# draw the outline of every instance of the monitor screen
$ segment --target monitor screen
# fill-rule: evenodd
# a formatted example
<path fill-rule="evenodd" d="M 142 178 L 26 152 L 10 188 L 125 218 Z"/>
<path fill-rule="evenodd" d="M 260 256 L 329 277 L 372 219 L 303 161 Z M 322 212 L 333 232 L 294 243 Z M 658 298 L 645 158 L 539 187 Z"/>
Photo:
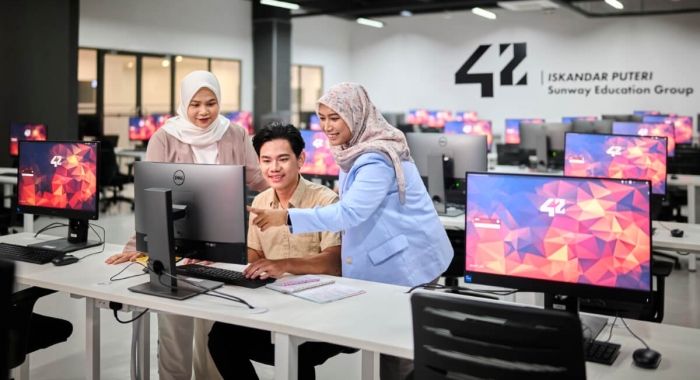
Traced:
<path fill-rule="evenodd" d="M 235 111 L 237 112 L 232 112 L 224 116 L 235 124 L 239 124 L 247 131 L 248 135 L 254 135 L 255 131 L 253 126 L 252 113 L 249 111 Z"/>
<path fill-rule="evenodd" d="M 321 126 L 319 118 L 317 115 L 312 115 L 310 116 L 309 125 L 309 129 L 313 131 L 322 131 Z"/>
<path fill-rule="evenodd" d="M 648 300 L 651 292 L 651 248 L 650 185 L 648 181 L 639 180 L 599 179 L 491 173 L 467 173 L 466 236 L 466 262 L 465 283 L 477 283 L 533 291 L 591 298 Z"/>
<path fill-rule="evenodd" d="M 443 128 L 447 122 L 453 121 L 453 115 L 451 111 L 442 110 L 440 111 L 428 111 L 428 117 L 427 126 L 433 128 Z"/>
<path fill-rule="evenodd" d="M 428 111 L 424 109 L 413 109 L 408 112 L 406 119 L 406 123 L 413 125 L 424 125 L 428 123 Z"/>
<path fill-rule="evenodd" d="M 99 142 L 94 142 L 21 141 L 19 148 L 18 173 L 18 212 L 72 218 L 97 219 L 98 213 L 99 182 L 98 173 Z"/>
<path fill-rule="evenodd" d="M 659 115 L 660 113 L 660 111 L 634 111 L 633 114 L 636 115 L 646 116 L 651 115 Z"/>
<path fill-rule="evenodd" d="M 520 134 L 519 127 L 520 123 L 533 123 L 540 124 L 545 122 L 545 120 L 540 118 L 534 119 L 505 119 L 505 144 L 520 144 Z"/>
<path fill-rule="evenodd" d="M 493 138 L 491 121 L 480 120 L 475 122 L 450 122 L 446 123 L 444 132 L 447 134 L 458 134 L 479 135 L 483 135 L 487 137 L 487 148 L 490 152 Z"/>
<path fill-rule="evenodd" d="M 129 118 L 129 140 L 134 141 L 148 141 L 156 131 L 160 128 L 159 124 L 156 120 L 156 115 L 149 115 L 151 116 L 137 117 L 133 117 Z"/>
<path fill-rule="evenodd" d="M 461 111 L 455 113 L 454 121 L 461 122 L 478 121 L 478 116 L 476 111 Z"/>
<path fill-rule="evenodd" d="M 9 148 L 10 156 L 15 157 L 18 155 L 18 147 L 19 141 L 27 140 L 34 141 L 43 141 L 47 140 L 47 126 L 43 124 L 15 123 L 10 123 L 10 144 Z"/>
<path fill-rule="evenodd" d="M 615 122 L 613 125 L 613 134 L 624 135 L 655 136 L 665 137 L 668 139 L 667 148 L 668 156 L 673 157 L 675 153 L 675 136 L 673 124 L 659 123 L 654 123 L 620 122 Z"/>
<path fill-rule="evenodd" d="M 642 122 L 655 124 L 658 123 L 671 123 L 674 127 L 674 136 L 676 144 L 692 144 L 693 132 L 693 117 L 683 116 L 668 117 L 662 116 L 645 116 Z"/>
<path fill-rule="evenodd" d="M 639 179 L 651 181 L 652 193 L 662 195 L 666 194 L 667 165 L 666 138 L 654 136 L 625 136 L 594 134 L 567 133 L 566 138 L 564 176 L 576 177 L 629 179 Z"/>
<path fill-rule="evenodd" d="M 337 177 L 340 170 L 338 165 L 335 161 L 328 138 L 324 132 L 305 130 L 300 130 L 305 143 L 305 151 L 306 155 L 305 162 L 300 171 L 303 174 L 313 176 L 326 176 Z"/>
<path fill-rule="evenodd" d="M 598 118 L 595 116 L 583 116 L 581 117 L 563 117 L 562 120 L 563 123 L 572 123 L 575 121 L 596 121 Z"/>

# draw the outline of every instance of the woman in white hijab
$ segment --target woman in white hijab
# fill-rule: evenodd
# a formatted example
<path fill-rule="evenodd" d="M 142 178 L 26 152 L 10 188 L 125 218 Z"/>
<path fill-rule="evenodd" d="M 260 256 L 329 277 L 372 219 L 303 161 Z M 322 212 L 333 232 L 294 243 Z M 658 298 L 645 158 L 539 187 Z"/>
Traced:
<path fill-rule="evenodd" d="M 260 170 L 256 154 L 244 128 L 231 122 L 219 114 L 221 97 L 219 82 L 213 74 L 207 71 L 194 71 L 187 75 L 181 83 L 180 99 L 176 117 L 168 119 L 164 127 L 154 133 L 148 145 L 145 161 L 232 165 L 246 165 L 246 186 L 259 192 L 268 188 Z M 192 340 L 195 339 L 194 358 L 196 379 L 214 379 L 220 378 L 215 366 L 206 349 L 209 330 L 213 323 L 182 316 L 166 314 L 158 314 L 158 329 L 159 337 L 158 354 L 159 374 L 161 380 L 192 380 L 193 351 Z M 135 260 L 143 254 L 135 250 L 135 235 L 126 245 L 123 252 L 107 259 L 105 263 L 114 264 Z"/>

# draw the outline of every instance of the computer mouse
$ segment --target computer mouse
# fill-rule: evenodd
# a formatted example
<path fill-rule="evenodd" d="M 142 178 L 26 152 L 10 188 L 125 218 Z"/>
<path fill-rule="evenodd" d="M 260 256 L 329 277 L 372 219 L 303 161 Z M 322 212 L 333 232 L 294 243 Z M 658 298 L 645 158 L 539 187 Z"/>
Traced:
<path fill-rule="evenodd" d="M 633 356 L 632 354 L 634 364 L 641 368 L 651 369 L 655 369 L 659 366 L 661 359 L 661 354 L 658 352 L 648 348 L 642 348 L 634 351 Z"/>
<path fill-rule="evenodd" d="M 671 177 L 671 179 L 678 179 L 678 175 L 674 174 L 672 174 Z"/>
<path fill-rule="evenodd" d="M 679 229 L 674 229 L 670 231 L 672 237 L 680 238 L 683 237 L 684 233 L 684 231 Z"/>
<path fill-rule="evenodd" d="M 73 264 L 79 261 L 79 258 L 76 257 L 71 255 L 62 255 L 64 256 L 59 256 L 53 259 L 52 262 L 55 266 L 63 266 Z"/>

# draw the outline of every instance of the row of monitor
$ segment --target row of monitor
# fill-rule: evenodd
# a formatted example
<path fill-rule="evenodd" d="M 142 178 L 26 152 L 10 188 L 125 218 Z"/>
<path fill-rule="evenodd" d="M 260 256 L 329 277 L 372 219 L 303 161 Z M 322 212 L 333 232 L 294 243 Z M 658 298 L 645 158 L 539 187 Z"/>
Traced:
<path fill-rule="evenodd" d="M 467 160 L 476 150 L 485 158 L 486 140 L 484 136 L 459 136 L 444 143 L 445 136 L 430 134 L 409 134 L 408 141 L 420 155 L 431 155 L 437 151 L 454 154 L 455 170 L 464 181 L 466 257 L 465 282 L 588 298 L 620 299 L 627 301 L 650 302 L 652 281 L 650 199 L 655 185 L 647 179 L 627 177 L 639 174 L 626 169 L 600 172 L 619 176 L 615 178 L 558 177 L 533 175 L 485 173 L 485 159 L 478 165 Z M 187 217 L 174 221 L 174 234 L 179 255 L 225 262 L 246 263 L 246 240 L 244 166 L 138 162 L 135 167 L 135 182 L 137 249 L 148 252 L 144 194 L 149 187 L 171 189 L 173 203 L 185 207 Z M 97 219 L 100 145 L 96 142 L 23 141 L 19 145 L 18 212 L 48 215 L 78 220 Z M 590 170 L 580 172 L 587 177 L 592 177 L 603 161 L 632 165 L 643 164 L 643 151 L 649 151 L 663 162 L 663 138 L 631 136 L 597 136 L 571 133 L 566 137 L 580 164 L 591 163 Z M 177 184 L 172 181 L 178 173 L 188 180 Z M 415 156 L 417 165 L 422 168 L 421 159 Z M 215 181 L 223 186 L 210 186 Z M 424 148 L 416 149 L 416 142 Z"/>
<path fill-rule="evenodd" d="M 161 128 L 172 115 L 168 114 L 155 114 L 141 117 L 133 117 L 129 118 L 129 140 L 134 141 L 148 141 L 157 130 Z M 253 135 L 254 131 L 252 117 L 252 113 L 248 111 L 237 111 L 223 115 L 233 123 L 239 124 L 247 131 L 249 135 Z"/>

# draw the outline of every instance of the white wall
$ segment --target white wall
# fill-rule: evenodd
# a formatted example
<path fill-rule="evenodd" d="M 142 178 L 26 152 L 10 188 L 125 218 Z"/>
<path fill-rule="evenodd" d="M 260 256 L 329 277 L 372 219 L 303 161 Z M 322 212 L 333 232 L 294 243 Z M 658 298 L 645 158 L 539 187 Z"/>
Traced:
<path fill-rule="evenodd" d="M 242 60 L 242 91 L 241 108 L 245 110 L 253 110 L 253 62 L 251 1 L 239 0 L 200 0 L 196 1 L 184 0 L 82 0 L 80 6 L 79 46 L 145 52 L 187 55 L 216 58 L 238 59 Z"/>
<path fill-rule="evenodd" d="M 354 23 L 342 19 L 325 16 L 314 17 L 294 18 L 292 24 L 292 63 L 300 65 L 323 66 L 324 73 L 323 84 L 323 92 L 327 90 L 334 84 L 351 80 L 351 33 Z"/>
<path fill-rule="evenodd" d="M 543 117 L 551 121 L 559 121 L 562 116 L 599 116 L 604 113 L 630 113 L 634 110 L 656 110 L 695 116 L 699 111 L 700 75 L 696 70 L 700 57 L 700 25 L 697 14 L 669 16 L 603 19 L 588 19 L 564 8 L 552 14 L 497 11 L 499 19 L 492 21 L 465 12 L 453 13 L 449 20 L 439 14 L 406 18 L 396 17 L 384 19 L 386 27 L 381 29 L 352 25 L 351 79 L 364 85 L 374 101 L 382 111 L 405 112 L 411 107 L 458 110 L 477 110 L 482 119 L 494 121 L 494 133 L 502 133 L 505 117 Z M 653 87 L 659 83 L 665 86 L 694 87 L 695 93 L 688 97 L 680 95 L 548 95 L 548 83 L 540 84 L 542 73 L 559 72 L 653 71 L 653 81 L 632 83 L 638 87 Z M 494 72 L 494 98 L 481 98 L 479 85 L 455 85 L 455 73 L 480 44 L 494 44 L 469 72 Z M 514 57 L 511 47 L 499 58 L 499 43 L 527 42 L 527 57 L 515 71 L 515 83 L 528 71 L 528 85 L 500 87 L 499 71 Z M 594 87 L 597 83 L 553 84 L 557 87 Z M 607 84 L 618 87 L 626 84 L 617 82 Z"/>

